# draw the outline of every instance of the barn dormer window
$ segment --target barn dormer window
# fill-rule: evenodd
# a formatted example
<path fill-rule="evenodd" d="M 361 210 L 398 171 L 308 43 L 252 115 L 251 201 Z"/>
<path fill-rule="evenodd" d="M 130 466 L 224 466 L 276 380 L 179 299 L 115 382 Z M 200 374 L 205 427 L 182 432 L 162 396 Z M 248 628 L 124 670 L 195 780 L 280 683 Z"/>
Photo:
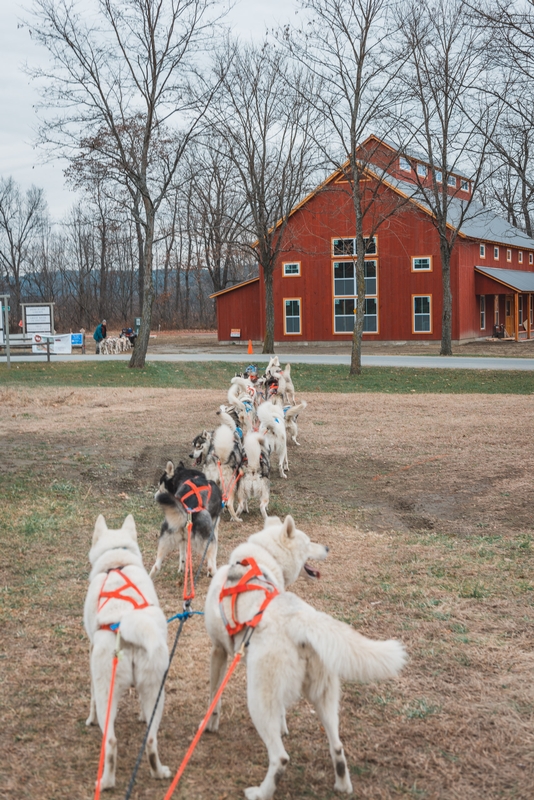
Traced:
<path fill-rule="evenodd" d="M 426 177 L 427 175 L 427 169 L 425 165 L 423 164 L 417 164 L 417 174 L 422 177 Z"/>
<path fill-rule="evenodd" d="M 457 183 L 456 182 L 456 177 L 452 175 L 449 175 L 447 181 L 448 185 L 456 188 Z"/>
<path fill-rule="evenodd" d="M 411 172 L 411 165 L 409 161 L 405 157 L 401 156 L 399 160 L 399 165 L 401 170 L 409 172 Z"/>

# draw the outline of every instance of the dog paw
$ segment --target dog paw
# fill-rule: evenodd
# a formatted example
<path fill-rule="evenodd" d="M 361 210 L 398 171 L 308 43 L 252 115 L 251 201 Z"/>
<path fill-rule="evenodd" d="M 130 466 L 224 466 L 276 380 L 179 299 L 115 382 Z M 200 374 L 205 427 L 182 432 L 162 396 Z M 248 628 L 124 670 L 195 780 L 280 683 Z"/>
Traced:
<path fill-rule="evenodd" d="M 91 712 L 88 718 L 86 719 L 85 724 L 88 727 L 93 725 L 96 724 L 96 715 Z"/>
<path fill-rule="evenodd" d="M 167 779 L 171 777 L 172 775 L 170 768 L 167 766 L 162 765 L 159 772 L 154 776 L 157 779 Z"/>
<path fill-rule="evenodd" d="M 345 777 L 343 778 L 336 777 L 335 785 L 334 786 L 334 790 L 341 793 L 349 794 L 353 794 L 353 787 L 348 774 L 345 774 Z"/>
<path fill-rule="evenodd" d="M 249 787 L 244 790 L 245 797 L 249 800 L 266 800 L 266 798 L 261 791 L 261 787 Z"/>

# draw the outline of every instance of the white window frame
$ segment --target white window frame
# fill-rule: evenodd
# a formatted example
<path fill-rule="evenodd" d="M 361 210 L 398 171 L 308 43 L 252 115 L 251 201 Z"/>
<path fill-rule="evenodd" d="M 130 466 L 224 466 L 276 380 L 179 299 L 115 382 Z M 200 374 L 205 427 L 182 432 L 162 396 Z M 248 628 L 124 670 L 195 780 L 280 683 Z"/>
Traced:
<path fill-rule="evenodd" d="M 419 163 L 417 165 L 417 174 L 422 177 L 427 177 L 428 172 L 427 169 L 426 165 Z"/>
<path fill-rule="evenodd" d="M 414 256 L 411 260 L 412 264 L 411 268 L 412 272 L 429 272 L 433 271 L 433 267 L 432 256 Z M 425 262 L 426 261 L 428 266 L 416 266 L 416 262 Z"/>
<path fill-rule="evenodd" d="M 440 170 L 436 170 L 435 173 L 435 178 L 437 183 L 442 183 L 442 171 Z"/>
<path fill-rule="evenodd" d="M 511 262 L 512 260 L 512 253 L 511 249 L 507 249 L 506 254 L 506 258 L 507 262 Z"/>
<path fill-rule="evenodd" d="M 461 188 L 463 191 L 470 192 L 470 184 L 469 180 L 465 180 L 461 179 Z"/>
<path fill-rule="evenodd" d="M 357 237 L 336 237 L 332 239 L 332 258 L 341 258 L 356 257 L 357 251 Z M 371 237 L 364 237 L 364 243 L 366 251 L 365 256 L 376 256 L 378 251 L 377 236 L 373 236 Z M 341 253 L 335 253 L 335 243 L 337 242 L 351 243 L 351 252 Z M 368 251 L 369 243 L 374 243 L 374 252 Z"/>
<path fill-rule="evenodd" d="M 283 277 L 293 277 L 301 275 L 301 262 L 283 262 L 282 266 L 283 268 Z M 297 267 L 297 271 L 289 272 L 285 271 L 287 267 Z"/>
<path fill-rule="evenodd" d="M 341 259 L 333 261 L 332 269 L 333 289 L 333 333 L 342 335 L 353 332 L 354 323 L 350 326 L 350 330 L 336 330 L 336 321 L 342 319 L 346 320 L 351 315 L 347 313 L 336 315 L 336 302 L 338 301 L 344 305 L 348 303 L 352 305 L 352 317 L 355 314 L 357 305 L 356 268 L 356 260 Z M 364 314 L 364 328 L 363 333 L 377 334 L 379 332 L 378 325 L 378 260 L 375 258 L 365 258 L 365 265 L 374 264 L 375 268 L 375 277 L 365 277 L 366 291 L 370 281 L 374 280 L 374 292 L 366 292 L 365 299 L 366 310 L 368 305 L 374 304 L 374 314 Z M 336 265 L 351 264 L 353 268 L 353 281 L 352 292 L 349 294 L 336 294 L 335 273 Z M 365 330 L 371 319 L 375 320 L 374 330 Z M 350 280 L 350 278 L 340 278 L 337 280 Z"/>
<path fill-rule="evenodd" d="M 493 250 L 493 256 L 494 260 L 499 260 L 499 247 L 494 247 Z"/>
<path fill-rule="evenodd" d="M 534 262 L 534 255 L 533 253 L 529 253 L 529 264 L 533 264 Z"/>
<path fill-rule="evenodd" d="M 485 331 L 486 325 L 486 299 L 485 295 L 480 295 L 480 329 Z"/>
<path fill-rule="evenodd" d="M 432 294 L 422 295 L 418 294 L 416 295 L 412 295 L 412 334 L 423 335 L 432 334 Z M 416 313 L 416 305 L 415 300 L 424 298 L 428 299 L 429 303 L 429 309 L 428 313 Z M 428 330 L 416 330 L 416 317 L 424 317 L 428 316 L 429 328 Z"/>
<path fill-rule="evenodd" d="M 411 172 L 412 168 L 412 167 L 408 159 L 403 156 L 400 156 L 399 161 L 399 166 L 400 170 L 408 172 Z"/>
<path fill-rule="evenodd" d="M 484 244 L 480 244 L 479 255 L 479 257 L 485 259 L 486 255 L 486 248 Z"/>
<path fill-rule="evenodd" d="M 518 251 L 518 263 L 523 263 L 523 251 Z"/>
<path fill-rule="evenodd" d="M 302 335 L 302 298 L 295 298 L 290 297 L 286 298 L 283 298 L 284 320 L 284 335 L 293 336 Z M 298 317 L 293 314 L 288 317 L 286 303 L 294 303 L 294 302 L 298 303 Z M 293 319 L 298 319 L 298 323 L 299 331 L 287 331 L 287 323 L 288 319 L 295 320 Z"/>
<path fill-rule="evenodd" d="M 449 175 L 447 179 L 447 185 L 456 188 L 457 186 L 457 180 L 455 176 L 453 175 Z"/>

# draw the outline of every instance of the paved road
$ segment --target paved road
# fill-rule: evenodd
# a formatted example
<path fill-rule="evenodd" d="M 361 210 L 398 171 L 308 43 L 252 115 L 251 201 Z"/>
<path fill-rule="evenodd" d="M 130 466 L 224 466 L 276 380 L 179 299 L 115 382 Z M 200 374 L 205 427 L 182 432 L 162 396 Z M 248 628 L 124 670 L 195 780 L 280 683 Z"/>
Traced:
<path fill-rule="evenodd" d="M 371 366 L 417 368 L 534 371 L 534 359 L 495 358 L 422 356 L 373 356 L 362 356 L 362 366 Z M 206 353 L 205 351 L 173 354 L 147 354 L 147 361 L 187 362 L 202 361 L 213 361 L 237 363 L 245 365 L 251 362 L 261 364 L 268 362 L 269 356 L 259 354 L 251 356 L 243 353 L 224 353 L 220 352 Z M 318 364 L 333 365 L 350 365 L 350 355 L 306 354 L 278 354 L 282 363 Z M 92 354 L 74 354 L 72 355 L 51 355 L 51 361 L 113 361 L 120 360 L 129 361 L 130 355 L 105 356 Z M 11 356 L 11 363 L 37 361 L 46 361 L 46 355 Z M 0 363 L 6 363 L 6 356 L 0 356 Z"/>

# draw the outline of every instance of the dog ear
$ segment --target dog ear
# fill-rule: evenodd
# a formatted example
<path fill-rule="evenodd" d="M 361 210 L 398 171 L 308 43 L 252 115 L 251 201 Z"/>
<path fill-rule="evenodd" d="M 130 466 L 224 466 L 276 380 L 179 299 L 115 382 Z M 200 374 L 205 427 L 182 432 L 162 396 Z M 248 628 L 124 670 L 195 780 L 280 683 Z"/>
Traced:
<path fill-rule="evenodd" d="M 284 521 L 282 531 L 288 538 L 293 538 L 296 528 L 295 523 L 291 515 L 287 515 Z"/>
<path fill-rule="evenodd" d="M 264 523 L 264 529 L 268 527 L 281 524 L 281 521 L 279 517 L 275 516 L 270 516 L 268 517 L 267 517 Z"/>
<path fill-rule="evenodd" d="M 106 522 L 104 517 L 101 513 L 97 519 L 95 525 L 93 536 L 93 545 L 95 545 L 99 538 L 108 530 Z"/>
<path fill-rule="evenodd" d="M 166 474 L 168 478 L 172 478 L 174 474 L 174 466 L 173 462 L 169 460 L 167 463 L 166 468 Z"/>
<path fill-rule="evenodd" d="M 122 530 L 130 534 L 131 538 L 135 541 L 137 541 L 137 534 L 135 522 L 133 515 L 129 514 L 125 519 L 122 528 Z"/>

